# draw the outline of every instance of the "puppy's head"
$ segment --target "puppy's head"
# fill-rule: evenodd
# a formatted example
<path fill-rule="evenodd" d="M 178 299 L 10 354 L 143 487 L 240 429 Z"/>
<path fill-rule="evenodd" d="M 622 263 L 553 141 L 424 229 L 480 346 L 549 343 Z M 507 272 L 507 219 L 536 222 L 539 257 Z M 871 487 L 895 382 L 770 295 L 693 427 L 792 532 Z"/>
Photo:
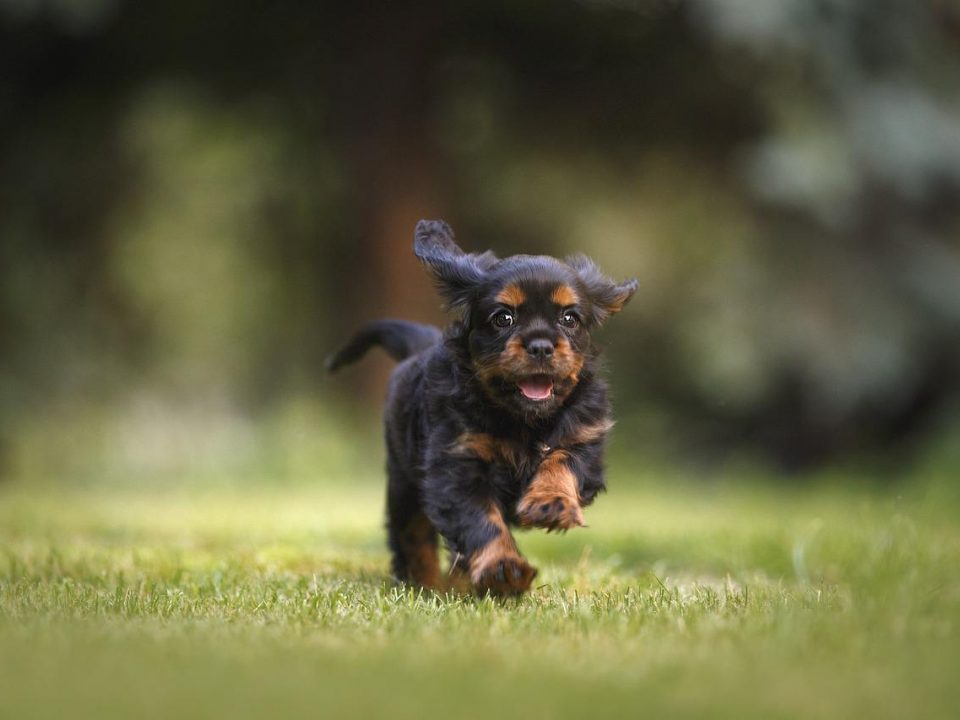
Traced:
<path fill-rule="evenodd" d="M 623 307 L 638 287 L 635 279 L 619 284 L 604 276 L 592 261 L 579 254 L 563 261 L 547 256 L 517 255 L 498 260 L 492 253 L 466 254 L 455 244 L 451 229 L 441 221 L 420 221 L 415 232 L 415 253 L 430 271 L 450 306 L 462 309 L 465 344 L 475 373 L 490 400 L 522 417 L 547 417 L 556 411 L 580 381 L 582 371 L 592 356 L 590 332 Z"/>

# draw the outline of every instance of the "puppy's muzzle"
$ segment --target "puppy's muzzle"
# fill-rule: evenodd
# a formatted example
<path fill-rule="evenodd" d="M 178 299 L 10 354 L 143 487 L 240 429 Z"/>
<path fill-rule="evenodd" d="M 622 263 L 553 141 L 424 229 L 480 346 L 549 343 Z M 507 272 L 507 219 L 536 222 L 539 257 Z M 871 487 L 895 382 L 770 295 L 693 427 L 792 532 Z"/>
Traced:
<path fill-rule="evenodd" d="M 554 345 L 550 340 L 543 338 L 537 338 L 527 342 L 524 347 L 531 358 L 537 361 L 545 361 L 551 358 L 554 352 Z"/>

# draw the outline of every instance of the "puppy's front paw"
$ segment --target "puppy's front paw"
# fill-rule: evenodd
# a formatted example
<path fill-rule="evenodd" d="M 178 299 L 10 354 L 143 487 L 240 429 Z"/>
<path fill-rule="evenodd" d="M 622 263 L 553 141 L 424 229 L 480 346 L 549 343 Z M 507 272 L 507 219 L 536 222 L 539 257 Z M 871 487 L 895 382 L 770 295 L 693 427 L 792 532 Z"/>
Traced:
<path fill-rule="evenodd" d="M 575 527 L 581 527 L 585 526 L 583 514 L 579 502 L 575 499 L 565 495 L 555 495 L 533 492 L 529 492 L 521 500 L 517 508 L 517 515 L 523 527 L 539 527 L 546 528 L 549 532 L 555 530 L 565 531 Z"/>
<path fill-rule="evenodd" d="M 483 594 L 488 593 L 500 596 L 509 596 L 522 594 L 528 590 L 537 573 L 536 569 L 519 556 L 503 556 L 489 561 L 475 568 L 471 574 L 474 585 L 478 593 Z"/>

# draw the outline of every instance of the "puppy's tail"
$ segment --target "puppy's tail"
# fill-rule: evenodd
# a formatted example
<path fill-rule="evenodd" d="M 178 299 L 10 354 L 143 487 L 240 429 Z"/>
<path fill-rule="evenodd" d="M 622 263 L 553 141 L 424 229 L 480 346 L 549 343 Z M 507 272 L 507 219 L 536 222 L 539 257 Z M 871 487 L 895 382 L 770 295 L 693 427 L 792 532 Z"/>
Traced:
<path fill-rule="evenodd" d="M 371 322 L 358 332 L 343 348 L 329 356 L 325 362 L 326 369 L 331 373 L 358 360 L 373 346 L 379 345 L 394 359 L 399 361 L 418 353 L 440 342 L 443 333 L 436 327 L 407 321 L 385 319 Z"/>

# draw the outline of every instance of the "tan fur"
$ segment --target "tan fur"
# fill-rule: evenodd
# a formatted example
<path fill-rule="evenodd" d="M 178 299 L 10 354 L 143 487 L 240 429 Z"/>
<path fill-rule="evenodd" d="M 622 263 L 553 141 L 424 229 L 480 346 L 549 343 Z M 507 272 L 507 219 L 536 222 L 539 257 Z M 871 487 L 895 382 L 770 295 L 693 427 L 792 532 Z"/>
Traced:
<path fill-rule="evenodd" d="M 433 588 L 440 588 L 440 568 L 436 538 L 434 528 L 423 512 L 414 516 L 404 529 L 401 537 L 402 551 L 407 560 L 407 565 L 411 580 L 415 583 L 424 587 Z"/>
<path fill-rule="evenodd" d="M 518 337 L 510 337 L 503 351 L 492 360 L 477 365 L 477 376 L 483 383 L 488 383 L 495 378 L 519 378 L 527 375 L 544 372 L 544 368 L 533 363 L 522 342 Z M 584 364 L 584 357 L 575 352 L 567 339 L 562 337 L 557 342 L 548 372 L 555 379 L 555 391 L 560 398 L 566 398 L 579 381 L 580 373 Z"/>
<path fill-rule="evenodd" d="M 517 513 L 522 525 L 545 527 L 549 530 L 567 530 L 585 525 L 579 497 L 577 479 L 566 463 L 570 455 L 563 449 L 550 452 L 540 465 L 530 485 L 518 504 Z"/>
<path fill-rule="evenodd" d="M 525 292 L 519 287 L 515 285 L 508 285 L 501 290 L 495 298 L 497 302 L 515 308 L 519 307 L 525 303 L 527 298 Z"/>
<path fill-rule="evenodd" d="M 614 422 L 607 417 L 599 422 L 591 425 L 586 425 L 579 427 L 568 435 L 563 437 L 562 444 L 565 447 L 594 442 L 603 438 L 614 427 Z"/>
<path fill-rule="evenodd" d="M 557 393 L 562 397 L 566 397 L 573 389 L 579 381 L 579 376 L 584 364 L 583 356 L 575 352 L 567 339 L 560 337 L 554 349 L 554 365 L 562 372 L 562 377 L 557 384 Z"/>
<path fill-rule="evenodd" d="M 491 360 L 477 365 L 477 373 L 482 382 L 488 382 L 495 377 L 511 377 L 521 375 L 529 371 L 530 360 L 521 340 L 515 336 L 509 339 L 501 353 Z"/>
<path fill-rule="evenodd" d="M 514 468 L 519 468 L 524 462 L 522 450 L 518 442 L 505 438 L 497 438 L 486 433 L 472 433 L 468 432 L 460 435 L 451 447 L 450 452 L 455 455 L 475 457 L 485 462 L 498 462 Z"/>
<path fill-rule="evenodd" d="M 579 302 L 579 297 L 575 290 L 571 287 L 566 285 L 561 285 L 554 289 L 551 295 L 552 302 L 561 307 L 569 307 L 575 305 Z"/>
<path fill-rule="evenodd" d="M 613 315 L 621 311 L 627 302 L 633 295 L 633 291 L 631 290 L 623 293 L 614 299 L 606 308 L 609 315 Z"/>
<path fill-rule="evenodd" d="M 469 562 L 469 571 L 470 579 L 477 591 L 505 595 L 520 594 L 528 589 L 537 572 L 519 553 L 499 508 L 496 504 L 491 503 L 487 511 L 487 520 L 500 531 L 488 544 L 474 553 Z"/>

